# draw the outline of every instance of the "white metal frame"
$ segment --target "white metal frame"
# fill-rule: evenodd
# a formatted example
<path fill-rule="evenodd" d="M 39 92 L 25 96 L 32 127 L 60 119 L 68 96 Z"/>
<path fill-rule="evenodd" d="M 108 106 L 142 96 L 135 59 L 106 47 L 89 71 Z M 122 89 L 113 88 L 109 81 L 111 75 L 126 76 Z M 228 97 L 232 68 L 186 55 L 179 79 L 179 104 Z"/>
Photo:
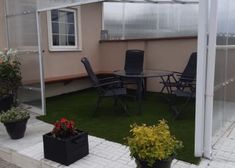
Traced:
<path fill-rule="evenodd" d="M 203 155 L 204 138 L 204 130 L 205 122 L 204 124 L 205 106 L 205 94 L 206 74 L 206 68 L 207 42 L 208 22 L 208 11 L 209 1 L 207 0 L 200 0 L 199 7 L 198 31 L 198 39 L 197 60 L 197 79 L 196 100 L 196 104 L 195 125 L 195 156 L 200 157 Z"/>
<path fill-rule="evenodd" d="M 198 46 L 197 79 L 196 104 L 195 133 L 195 156 L 203 156 L 211 160 L 212 152 L 212 139 L 213 117 L 214 88 L 215 63 L 216 47 L 217 25 L 217 16 L 218 0 L 212 0 L 214 1 L 206 0 L 200 0 L 199 7 L 198 36 Z"/>
<path fill-rule="evenodd" d="M 39 16 L 40 16 L 40 12 L 37 11 L 36 14 L 37 25 L 38 39 L 38 48 L 39 58 L 40 74 L 40 79 L 41 91 L 41 95 L 42 109 L 42 113 L 45 114 L 46 112 L 46 108 L 45 91 L 44 75 L 43 58 L 41 44 L 41 31 L 40 26 L 41 24 Z"/>
<path fill-rule="evenodd" d="M 211 3 L 210 7 L 209 26 L 209 33 L 208 50 L 207 69 L 206 91 L 206 104 L 205 123 L 204 144 L 204 157 L 209 158 L 210 160 L 212 153 L 212 137 L 213 117 L 213 109 L 214 89 L 214 85 L 215 65 L 216 45 L 217 27 L 217 16 L 218 0 L 214 0 L 209 3 Z"/>

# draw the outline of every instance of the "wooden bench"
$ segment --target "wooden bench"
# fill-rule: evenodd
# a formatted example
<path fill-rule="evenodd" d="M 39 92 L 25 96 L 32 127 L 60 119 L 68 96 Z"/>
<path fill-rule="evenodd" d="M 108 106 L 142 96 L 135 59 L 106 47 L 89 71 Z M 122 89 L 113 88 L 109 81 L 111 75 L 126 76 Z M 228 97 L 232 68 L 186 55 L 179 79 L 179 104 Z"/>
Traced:
<path fill-rule="evenodd" d="M 64 82 L 64 85 L 68 84 L 73 81 L 76 80 L 88 78 L 88 75 L 85 73 L 80 73 L 82 74 L 74 75 L 70 75 L 55 77 L 46 78 L 45 80 L 45 84 L 50 84 L 60 82 Z M 31 85 L 36 84 L 41 82 L 38 80 L 26 80 L 28 81 L 23 81 L 23 85 Z M 104 76 L 111 76 L 113 75 L 112 72 L 106 72 L 108 71 L 104 72 L 103 71 L 101 72 L 96 72 L 97 76 L 101 77 Z"/>

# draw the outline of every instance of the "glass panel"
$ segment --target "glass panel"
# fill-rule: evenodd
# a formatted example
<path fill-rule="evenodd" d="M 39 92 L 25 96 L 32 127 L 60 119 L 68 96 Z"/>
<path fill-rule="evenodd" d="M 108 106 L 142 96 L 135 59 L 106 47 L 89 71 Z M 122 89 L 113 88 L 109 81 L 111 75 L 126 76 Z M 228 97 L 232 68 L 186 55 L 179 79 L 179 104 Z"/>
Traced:
<path fill-rule="evenodd" d="M 75 44 L 75 36 L 70 36 L 69 34 L 68 39 L 68 45 L 74 46 Z"/>
<path fill-rule="evenodd" d="M 121 39 L 123 35 L 123 19 L 124 15 L 123 11 L 124 5 L 123 3 L 103 3 L 104 7 L 103 10 L 104 16 L 103 14 L 104 25 L 104 29 L 107 30 L 107 34 L 110 34 L 110 37 L 108 38 L 115 39 Z"/>
<path fill-rule="evenodd" d="M 76 5 L 76 6 L 78 5 L 90 3 L 95 2 L 104 1 L 102 0 L 36 0 L 38 5 L 38 10 L 41 10 L 51 8 L 55 8 L 53 9 L 67 7 Z"/>
<path fill-rule="evenodd" d="M 139 38 L 148 38 L 165 37 L 186 36 L 190 36 L 197 35 L 197 24 L 198 8 L 198 4 L 181 4 L 175 3 L 164 4 L 142 3 L 124 3 L 104 2 L 104 6 L 103 10 L 104 14 L 103 16 L 104 22 L 104 30 L 108 35 L 108 39 Z"/>
<path fill-rule="evenodd" d="M 37 35 L 36 18 L 36 11 L 37 5 L 36 0 L 7 0 L 7 21 L 8 33 L 9 47 L 14 48 L 18 50 L 18 55 L 21 62 L 21 69 L 23 86 L 19 90 L 18 97 L 20 102 L 37 108 L 37 112 L 42 113 L 41 89 L 40 82 L 40 74 L 39 63 Z"/>
<path fill-rule="evenodd" d="M 235 7 L 235 1 L 231 0 L 218 0 L 218 19 L 217 46 L 216 55 L 215 78 L 214 102 L 213 121 L 213 134 L 222 129 L 226 129 L 229 125 L 235 121 L 234 116 L 235 118 L 235 112 L 234 114 L 235 106 L 235 74 L 234 70 L 235 60 L 235 51 L 234 47 L 235 43 L 234 37 L 235 33 L 235 23 L 234 25 L 235 18 L 234 14 L 235 10 L 234 5 Z"/>
<path fill-rule="evenodd" d="M 225 107 L 224 122 L 227 123 L 227 122 L 232 123 L 234 120 L 235 122 L 235 111 L 234 113 L 235 107 L 235 73 L 234 69 L 235 61 L 235 50 L 233 46 L 235 45 L 235 23 L 234 25 L 235 19 L 235 15 L 234 17 L 235 9 L 235 1 L 233 0 L 229 0 L 228 11 L 228 19 L 227 43 L 226 49 L 227 51 L 226 70 L 226 78 L 225 97 L 225 102 L 226 100 Z"/>
<path fill-rule="evenodd" d="M 33 50 L 37 50 L 37 42 L 36 23 L 36 18 L 35 13 L 29 13 L 31 14 L 23 15 L 13 15 L 15 16 L 10 15 L 7 17 L 9 41 L 9 46 L 13 48 L 17 48 L 19 50 L 28 50 L 26 49 Z"/>

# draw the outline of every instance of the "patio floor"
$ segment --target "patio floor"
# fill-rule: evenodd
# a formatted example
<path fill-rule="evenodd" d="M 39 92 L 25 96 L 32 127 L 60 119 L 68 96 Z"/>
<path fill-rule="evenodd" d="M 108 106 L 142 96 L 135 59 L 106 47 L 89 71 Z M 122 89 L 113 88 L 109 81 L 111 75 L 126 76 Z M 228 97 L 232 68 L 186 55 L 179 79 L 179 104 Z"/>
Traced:
<path fill-rule="evenodd" d="M 2 124 L 0 131 L 0 158 L 1 158 L 20 167 L 25 168 L 54 168 L 58 167 L 62 168 L 67 167 L 43 158 L 43 148 L 42 135 L 46 132 L 51 131 L 52 125 L 43 122 L 36 119 L 36 115 L 32 113 L 28 125 L 25 137 L 19 140 L 11 140 L 8 136 Z M 127 147 L 123 145 L 92 136 L 89 136 L 89 146 L 90 154 L 82 159 L 69 166 L 69 167 L 74 168 L 108 168 L 112 167 L 117 168 L 135 168 L 136 166 L 134 160 L 130 158 L 129 151 Z M 233 124 L 226 132 L 217 142 L 214 147 L 214 153 L 212 161 L 204 159 L 201 162 L 198 166 L 181 161 L 174 160 L 171 168 L 235 168 L 235 161 L 235 124 Z M 7 165 L 3 168 L 11 168 L 12 165 Z"/>

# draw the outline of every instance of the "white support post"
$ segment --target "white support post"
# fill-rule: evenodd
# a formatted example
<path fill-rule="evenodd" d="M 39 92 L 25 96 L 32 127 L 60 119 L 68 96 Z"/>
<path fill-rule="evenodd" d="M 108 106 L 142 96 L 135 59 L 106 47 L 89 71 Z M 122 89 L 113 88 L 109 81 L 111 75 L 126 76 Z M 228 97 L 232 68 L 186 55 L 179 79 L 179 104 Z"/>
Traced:
<path fill-rule="evenodd" d="M 40 20 L 39 16 L 40 12 L 38 11 L 36 11 L 36 15 L 37 27 L 38 43 L 38 49 L 40 69 L 40 79 L 41 91 L 41 95 L 42 109 L 42 113 L 45 114 L 46 112 L 46 107 L 45 94 L 45 90 L 44 75 L 43 58 L 42 54 L 41 41 L 41 37 Z"/>
<path fill-rule="evenodd" d="M 196 157 L 201 157 L 203 154 L 204 134 L 204 128 L 205 122 L 204 124 L 205 108 L 205 95 L 206 75 L 206 70 L 207 42 L 208 22 L 208 13 L 209 1 L 207 0 L 200 0 L 199 5 L 198 29 L 198 39 L 197 60 L 197 79 L 196 100 L 196 104 L 195 125 L 195 151 L 194 153 Z"/>
<path fill-rule="evenodd" d="M 212 0 L 214 1 L 210 1 L 211 5 L 210 8 L 209 27 L 209 38 L 208 51 L 207 70 L 206 92 L 206 108 L 205 119 L 204 148 L 204 157 L 211 159 L 212 149 L 212 138 L 213 118 L 213 109 L 214 89 L 214 83 L 215 67 L 216 47 L 217 27 L 217 12 L 218 0 Z"/>

